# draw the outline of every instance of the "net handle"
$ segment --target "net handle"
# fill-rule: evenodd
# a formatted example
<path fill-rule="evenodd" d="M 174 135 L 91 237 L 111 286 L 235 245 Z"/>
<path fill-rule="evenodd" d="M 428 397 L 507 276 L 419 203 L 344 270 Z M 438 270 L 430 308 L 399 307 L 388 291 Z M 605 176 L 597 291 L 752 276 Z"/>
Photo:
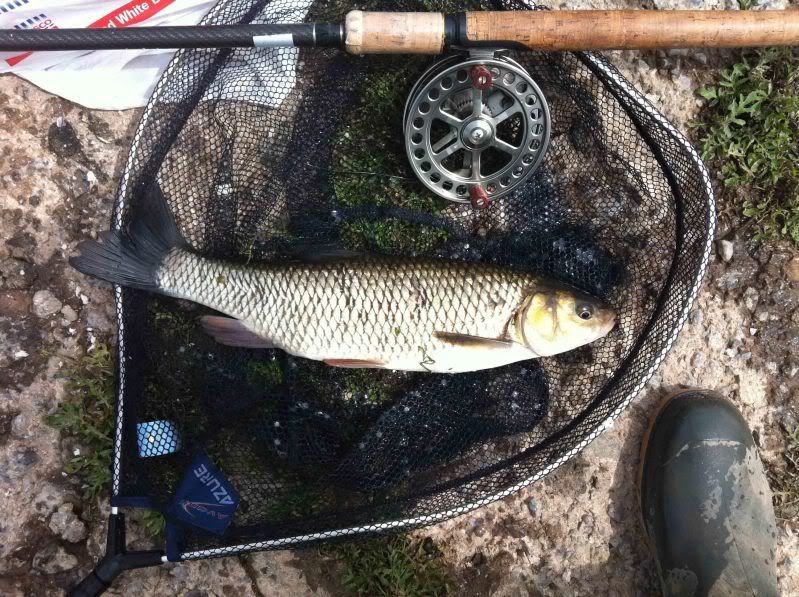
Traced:
<path fill-rule="evenodd" d="M 0 51 L 32 51 L 122 49 L 247 47 L 341 47 L 353 54 L 441 54 L 450 46 L 473 47 L 508 47 L 547 51 L 716 47 L 742 47 L 799 45 L 799 9 L 759 11 L 663 11 L 641 10 L 484 11 L 454 14 L 410 12 L 367 12 L 355 10 L 348 13 L 344 24 L 323 24 L 319 23 L 92 29 L 29 29 L 0 30 Z"/>

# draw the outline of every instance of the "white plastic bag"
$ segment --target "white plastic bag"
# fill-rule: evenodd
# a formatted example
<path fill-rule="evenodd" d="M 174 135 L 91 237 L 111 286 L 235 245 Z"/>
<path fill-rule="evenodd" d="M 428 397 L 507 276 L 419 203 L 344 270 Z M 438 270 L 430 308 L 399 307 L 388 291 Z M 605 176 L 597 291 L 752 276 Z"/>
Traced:
<path fill-rule="evenodd" d="M 0 52 L 0 72 L 13 72 L 50 92 L 93 109 L 124 109 L 144 105 L 160 75 L 174 54 L 174 50 L 112 50 L 114 51 L 12 53 Z M 0 27 L 23 29 L 127 27 L 133 25 L 196 25 L 215 4 L 213 0 L 0 0 Z"/>

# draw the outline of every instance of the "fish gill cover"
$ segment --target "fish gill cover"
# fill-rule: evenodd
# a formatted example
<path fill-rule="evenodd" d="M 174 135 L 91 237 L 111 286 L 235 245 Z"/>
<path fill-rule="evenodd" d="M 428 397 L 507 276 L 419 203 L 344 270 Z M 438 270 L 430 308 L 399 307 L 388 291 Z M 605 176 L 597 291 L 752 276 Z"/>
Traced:
<path fill-rule="evenodd" d="M 619 315 L 616 329 L 600 340 L 564 354 L 475 373 L 453 375 L 335 368 L 273 350 L 250 350 L 219 345 L 203 332 L 199 319 L 208 309 L 126 288 L 121 302 L 123 410 L 115 473 L 115 503 L 142 498 L 165 513 L 198 452 L 205 454 L 239 496 L 238 507 L 222 538 L 184 525 L 174 536 L 171 559 L 285 546 L 287 538 L 318 533 L 321 539 L 342 528 L 377 533 L 396 520 L 404 529 L 463 511 L 546 472 L 585 444 L 651 372 L 682 322 L 704 268 L 712 220 L 712 198 L 700 163 L 663 119 L 645 108 L 601 58 L 580 54 L 511 53 L 543 90 L 552 112 L 551 146 L 540 168 L 522 187 L 482 210 L 438 199 L 414 178 L 407 165 L 402 138 L 402 108 L 413 83 L 432 58 L 397 56 L 358 58 L 335 51 L 282 48 L 182 51 L 160 82 L 131 149 L 126 180 L 117 199 L 117 214 L 129 223 L 145 188 L 157 180 L 185 238 L 200 254 L 243 261 L 295 259 L 298 254 L 337 248 L 502 264 L 556 278 L 608 301 Z M 221 0 L 207 23 L 275 22 L 279 20 L 340 21 L 353 6 L 332 2 Z M 181 448 L 143 459 L 137 450 L 136 425 L 155 421 L 179 433 Z M 427 0 L 361 3 L 356 8 L 380 10 L 458 10 L 467 5 Z M 520 10 L 527 7 L 510 0 L 470 7 Z"/>

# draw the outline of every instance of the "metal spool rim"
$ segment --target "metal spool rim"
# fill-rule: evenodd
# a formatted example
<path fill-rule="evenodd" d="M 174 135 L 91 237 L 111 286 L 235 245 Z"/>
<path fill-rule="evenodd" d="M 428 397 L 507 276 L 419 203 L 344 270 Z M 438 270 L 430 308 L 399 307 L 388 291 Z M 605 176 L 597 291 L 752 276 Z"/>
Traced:
<path fill-rule="evenodd" d="M 548 105 L 541 90 L 525 69 L 507 56 L 465 56 L 454 55 L 436 63 L 421 76 L 409 94 L 403 117 L 406 152 L 411 168 L 423 184 L 437 195 L 456 202 L 469 202 L 473 187 L 478 187 L 488 200 L 498 198 L 520 187 L 540 165 L 548 147 L 551 125 Z M 480 90 L 468 78 L 473 68 L 487 68 L 491 73 L 494 81 L 486 91 Z"/>

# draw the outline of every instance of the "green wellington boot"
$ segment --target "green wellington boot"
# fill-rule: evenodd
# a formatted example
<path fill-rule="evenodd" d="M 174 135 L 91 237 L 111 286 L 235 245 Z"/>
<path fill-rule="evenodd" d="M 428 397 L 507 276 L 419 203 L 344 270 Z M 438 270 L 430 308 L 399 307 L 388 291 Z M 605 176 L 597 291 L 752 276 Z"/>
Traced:
<path fill-rule="evenodd" d="M 770 490 L 748 426 L 735 406 L 715 392 L 694 389 L 671 396 L 659 405 L 643 441 L 638 485 L 643 524 L 656 562 L 664 596 L 778 595 L 775 564 L 776 528 Z"/>

